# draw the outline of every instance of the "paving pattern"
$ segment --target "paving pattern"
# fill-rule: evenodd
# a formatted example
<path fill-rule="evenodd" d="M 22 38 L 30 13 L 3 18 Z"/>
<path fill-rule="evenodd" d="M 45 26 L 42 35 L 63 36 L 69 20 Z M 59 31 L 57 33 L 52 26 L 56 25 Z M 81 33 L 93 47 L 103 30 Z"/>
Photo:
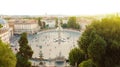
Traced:
<path fill-rule="evenodd" d="M 51 59 L 56 57 L 60 55 L 59 54 L 60 52 L 62 57 L 63 56 L 67 59 L 68 59 L 69 51 L 73 48 L 78 46 L 77 43 L 77 41 L 81 34 L 80 32 L 72 30 L 63 30 L 61 33 L 61 38 L 64 39 L 64 42 L 59 43 L 54 40 L 58 39 L 58 32 L 55 30 L 48 30 L 46 31 L 38 32 L 37 34 L 31 35 L 28 36 L 29 45 L 31 46 L 33 51 L 34 51 L 33 58 L 39 58 L 39 54 L 41 50 L 43 54 L 43 58 L 47 59 Z M 13 52 L 17 52 L 19 47 L 17 41 L 18 43 L 19 36 L 16 35 L 16 37 L 15 35 L 11 42 L 12 45 L 16 47 L 11 48 L 15 51 Z"/>

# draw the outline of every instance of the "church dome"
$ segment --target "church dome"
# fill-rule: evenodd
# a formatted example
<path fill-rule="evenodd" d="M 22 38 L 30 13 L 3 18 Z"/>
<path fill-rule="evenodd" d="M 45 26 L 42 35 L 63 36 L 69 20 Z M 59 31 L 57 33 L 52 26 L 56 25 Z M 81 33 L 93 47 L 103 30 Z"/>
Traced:
<path fill-rule="evenodd" d="M 7 22 L 3 19 L 0 18 L 0 24 L 6 24 Z"/>
<path fill-rule="evenodd" d="M 5 29 L 8 29 L 9 27 L 8 23 L 3 19 L 0 18 L 0 23 L 3 27 L 1 28 Z"/>

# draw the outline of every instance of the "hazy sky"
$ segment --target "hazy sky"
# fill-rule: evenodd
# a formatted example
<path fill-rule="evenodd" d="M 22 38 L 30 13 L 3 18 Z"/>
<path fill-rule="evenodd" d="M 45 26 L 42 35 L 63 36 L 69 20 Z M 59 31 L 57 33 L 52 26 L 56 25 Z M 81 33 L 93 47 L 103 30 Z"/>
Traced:
<path fill-rule="evenodd" d="M 100 14 L 104 14 L 109 13 L 120 12 L 120 0 L 0 0 L 0 14 L 13 15 L 46 15 L 44 14 L 53 15 L 85 15 L 89 14 L 87 15 Z"/>

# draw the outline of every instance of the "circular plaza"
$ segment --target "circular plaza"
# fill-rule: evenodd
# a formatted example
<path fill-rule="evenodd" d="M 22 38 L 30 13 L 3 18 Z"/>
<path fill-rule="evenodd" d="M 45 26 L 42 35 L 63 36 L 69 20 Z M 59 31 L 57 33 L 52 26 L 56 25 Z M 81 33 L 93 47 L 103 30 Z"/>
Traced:
<path fill-rule="evenodd" d="M 74 47 L 78 47 L 77 42 L 77 41 L 79 38 L 81 34 L 81 32 L 75 30 L 67 29 L 63 29 L 59 34 L 59 31 L 55 29 L 50 29 L 52 30 L 47 30 L 41 31 L 37 33 L 32 35 L 28 35 L 28 40 L 29 44 L 34 52 L 32 58 L 40 58 L 40 52 L 42 52 L 43 59 L 50 60 L 50 59 L 54 59 L 58 57 L 65 57 L 63 58 L 68 59 L 69 54 L 70 50 L 74 48 Z M 14 48 L 12 48 L 16 53 L 19 48 L 18 39 L 19 41 L 20 35 L 15 35 L 11 42 L 12 46 L 16 47 Z"/>
<path fill-rule="evenodd" d="M 32 48 L 34 52 L 33 57 L 34 58 L 38 58 L 39 56 L 40 51 L 42 51 L 43 55 L 43 58 L 46 59 L 50 59 L 50 58 L 52 59 L 58 57 L 61 52 L 61 56 L 63 56 L 67 59 L 68 59 L 68 55 L 70 50 L 75 47 L 77 47 L 77 41 L 80 35 L 80 32 L 71 30 L 64 30 L 61 32 L 61 36 L 62 40 L 65 40 L 60 42 L 60 43 L 56 41 L 59 37 L 58 35 L 58 31 L 54 30 L 49 30 L 47 31 L 38 32 L 37 34 L 32 35 L 28 37 L 29 43 L 29 44 Z"/>

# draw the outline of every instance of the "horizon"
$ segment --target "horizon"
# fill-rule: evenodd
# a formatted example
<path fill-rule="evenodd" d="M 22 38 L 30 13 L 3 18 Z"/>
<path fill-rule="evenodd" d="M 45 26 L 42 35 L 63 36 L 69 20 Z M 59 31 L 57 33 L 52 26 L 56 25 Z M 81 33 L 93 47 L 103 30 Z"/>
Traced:
<path fill-rule="evenodd" d="M 120 6 L 119 2 L 120 4 L 120 1 L 118 0 L 28 0 L 30 1 L 26 0 L 3 0 L 2 2 L 1 0 L 0 9 L 0 15 L 65 15 L 69 16 L 73 15 L 71 16 L 82 15 L 97 15 L 106 14 L 119 13 L 120 11 L 120 7 L 117 6 Z"/>
<path fill-rule="evenodd" d="M 22 14 L 18 15 L 20 14 L 16 15 L 18 14 L 13 15 L 1 14 L 0 15 L 1 16 L 99 16 L 112 15 L 120 14 L 120 12 L 113 12 L 115 13 L 111 13 L 99 14 L 94 14 L 90 15 L 86 14 L 82 15 L 84 14 L 80 15 L 67 15 L 63 14 L 65 15 L 59 14 L 48 14 L 46 15 L 47 14 L 41 15 L 28 15 Z"/>

